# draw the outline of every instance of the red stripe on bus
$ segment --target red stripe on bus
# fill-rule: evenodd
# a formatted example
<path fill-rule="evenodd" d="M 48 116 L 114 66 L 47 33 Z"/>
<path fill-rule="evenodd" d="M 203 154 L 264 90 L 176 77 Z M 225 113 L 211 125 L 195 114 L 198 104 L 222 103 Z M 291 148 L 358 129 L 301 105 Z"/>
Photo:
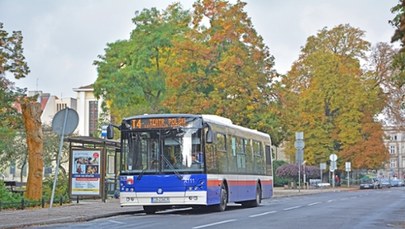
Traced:
<path fill-rule="evenodd" d="M 221 185 L 221 181 L 219 180 L 208 180 L 207 185 L 210 186 L 220 186 Z"/>
<path fill-rule="evenodd" d="M 228 185 L 233 186 L 255 186 L 257 182 L 258 181 L 252 180 L 227 180 L 228 184 Z M 208 186 L 219 186 L 221 185 L 221 181 L 217 180 L 208 180 Z M 270 185 L 274 182 L 270 181 L 272 180 L 266 181 L 263 180 L 261 181 L 262 185 Z"/>

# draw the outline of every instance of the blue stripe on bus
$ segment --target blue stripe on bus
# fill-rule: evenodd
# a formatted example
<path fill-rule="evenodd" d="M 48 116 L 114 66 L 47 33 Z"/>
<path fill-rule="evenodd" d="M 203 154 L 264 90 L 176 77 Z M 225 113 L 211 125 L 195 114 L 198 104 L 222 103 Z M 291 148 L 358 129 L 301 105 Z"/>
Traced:
<path fill-rule="evenodd" d="M 207 191 L 207 186 L 206 182 L 207 176 L 203 174 L 192 174 L 190 175 L 144 175 L 139 178 L 139 176 L 120 176 L 120 191 L 123 192 L 129 191 L 144 192 L 157 192 L 159 188 L 164 192 L 184 192 L 187 190 L 198 188 L 199 191 Z"/>
<path fill-rule="evenodd" d="M 181 175 L 181 179 L 179 179 L 179 175 L 172 174 L 170 175 L 144 175 L 139 178 L 139 176 L 120 176 L 120 192 L 153 192 L 160 194 L 171 192 L 200 191 L 207 191 L 207 204 L 210 205 L 219 203 L 219 198 L 221 180 L 213 180 L 211 179 L 207 181 L 207 174 L 199 174 Z M 256 194 L 256 181 L 248 180 L 250 181 L 238 181 L 228 180 L 229 198 L 229 202 L 235 202 L 254 199 Z M 262 198 L 271 198 L 273 191 L 272 180 L 267 181 L 262 181 Z"/>

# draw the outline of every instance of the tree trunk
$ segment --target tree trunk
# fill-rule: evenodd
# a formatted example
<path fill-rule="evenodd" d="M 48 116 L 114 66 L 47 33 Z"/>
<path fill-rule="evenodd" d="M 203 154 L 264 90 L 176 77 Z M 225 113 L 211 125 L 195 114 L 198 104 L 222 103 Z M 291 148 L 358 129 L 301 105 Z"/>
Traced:
<path fill-rule="evenodd" d="M 42 127 L 40 117 L 42 112 L 40 104 L 35 102 L 26 101 L 21 104 L 24 123 L 26 131 L 27 140 L 28 156 L 28 173 L 27 188 L 25 193 L 25 197 L 32 200 L 40 200 L 42 197 L 42 189 L 43 167 L 43 138 Z"/>

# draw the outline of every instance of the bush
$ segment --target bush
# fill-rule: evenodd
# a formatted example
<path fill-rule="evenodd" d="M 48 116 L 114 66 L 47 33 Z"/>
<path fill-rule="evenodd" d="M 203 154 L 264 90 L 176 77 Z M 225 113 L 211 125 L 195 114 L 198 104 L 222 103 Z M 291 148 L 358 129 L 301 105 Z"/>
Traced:
<path fill-rule="evenodd" d="M 274 186 L 277 187 L 281 187 L 288 184 L 291 180 L 290 178 L 286 178 L 278 176 L 275 172 L 274 177 Z M 277 160 L 273 162 L 274 171 L 276 171 L 279 167 L 284 165 L 288 163 L 286 162 L 281 160 Z"/>
<path fill-rule="evenodd" d="M 58 175 L 58 180 L 56 186 L 54 196 L 56 198 L 60 198 L 61 196 L 64 200 L 69 199 L 69 190 L 68 188 L 69 180 L 68 176 L 61 174 Z M 51 199 L 52 192 L 54 180 L 54 176 L 50 176 L 43 181 L 43 198 L 49 200 L 47 199 Z"/>
<path fill-rule="evenodd" d="M 16 193 L 12 193 L 5 185 L 3 181 L 0 181 L 0 202 L 16 202 L 21 201 L 22 197 L 20 194 Z"/>
<path fill-rule="evenodd" d="M 299 168 L 297 164 L 284 164 L 276 169 L 276 176 L 283 178 L 295 180 L 298 180 Z M 307 179 L 319 178 L 320 176 L 320 169 L 316 166 L 305 166 L 305 172 L 304 170 L 304 166 L 301 166 L 301 175 L 305 174 Z"/>

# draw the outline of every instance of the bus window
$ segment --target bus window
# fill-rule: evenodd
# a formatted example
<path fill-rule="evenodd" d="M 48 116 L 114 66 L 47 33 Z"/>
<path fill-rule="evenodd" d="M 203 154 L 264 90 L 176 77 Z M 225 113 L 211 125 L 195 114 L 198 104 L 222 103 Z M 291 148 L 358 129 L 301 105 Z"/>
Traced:
<path fill-rule="evenodd" d="M 257 174 L 264 174 L 264 168 L 263 151 L 263 147 L 261 142 L 255 141 L 253 143 L 254 157 L 255 165 L 256 163 L 255 172 Z"/>
<path fill-rule="evenodd" d="M 217 139 L 216 143 L 216 147 L 218 151 L 226 152 L 226 136 L 224 134 L 218 133 L 217 132 L 216 139 Z"/>
<path fill-rule="evenodd" d="M 252 143 L 252 140 L 246 140 L 245 142 L 245 146 L 246 158 L 245 156 L 246 162 L 246 172 L 250 174 L 253 173 L 254 169 L 253 162 Z"/>
<path fill-rule="evenodd" d="M 217 153 L 216 154 L 217 158 L 217 162 L 223 162 L 217 164 L 220 173 L 223 172 L 227 172 L 228 170 L 227 156 L 226 147 L 226 137 L 225 135 L 221 133 L 217 133 L 216 136 L 216 143 L 215 145 Z"/>
<path fill-rule="evenodd" d="M 245 154 L 245 144 L 246 139 L 237 138 L 237 167 L 239 172 L 244 172 L 246 167 Z"/>
<path fill-rule="evenodd" d="M 265 146 L 266 158 L 266 175 L 272 175 L 272 160 L 271 149 L 269 145 L 267 145 Z"/>

